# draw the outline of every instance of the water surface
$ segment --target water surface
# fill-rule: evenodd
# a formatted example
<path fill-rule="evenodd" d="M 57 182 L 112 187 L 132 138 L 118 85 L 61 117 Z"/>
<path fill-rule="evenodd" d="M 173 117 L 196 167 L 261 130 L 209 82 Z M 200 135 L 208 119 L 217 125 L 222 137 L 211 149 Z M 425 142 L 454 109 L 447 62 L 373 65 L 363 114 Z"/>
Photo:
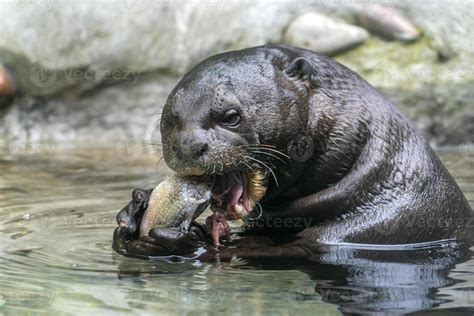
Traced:
<path fill-rule="evenodd" d="M 0 314 L 108 314 L 166 314 L 194 312 L 205 314 L 220 312 L 239 314 L 253 314 L 257 312 L 281 315 L 300 313 L 324 315 L 345 312 L 383 312 L 404 313 L 417 311 L 474 313 L 474 259 L 470 251 L 449 241 L 409 250 L 355 250 L 346 246 L 313 260 L 297 261 L 286 260 L 249 262 L 239 259 L 221 263 L 149 261 L 119 256 L 110 247 L 116 212 L 129 201 L 132 188 L 151 188 L 170 172 L 156 157 L 141 158 L 125 156 L 113 150 L 80 150 L 71 151 L 57 150 L 43 154 L 31 154 L 0 156 Z M 467 152 L 456 150 L 439 153 L 442 159 L 473 205 L 474 201 L 474 157 Z"/>

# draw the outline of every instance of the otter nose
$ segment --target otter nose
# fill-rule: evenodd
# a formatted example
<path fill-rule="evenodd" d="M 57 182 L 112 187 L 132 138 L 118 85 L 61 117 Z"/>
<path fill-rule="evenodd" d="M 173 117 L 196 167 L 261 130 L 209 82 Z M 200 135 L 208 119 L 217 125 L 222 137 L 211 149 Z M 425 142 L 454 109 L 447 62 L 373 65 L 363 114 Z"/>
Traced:
<path fill-rule="evenodd" d="M 177 146 L 176 144 L 171 144 L 171 149 L 175 154 L 178 159 L 184 159 L 188 158 L 194 159 L 199 158 L 205 155 L 209 148 L 209 145 L 206 143 L 191 143 L 193 144 Z"/>
<path fill-rule="evenodd" d="M 205 155 L 209 148 L 209 145 L 206 143 L 201 143 L 197 142 L 199 143 L 194 143 L 189 145 L 189 152 L 192 157 L 199 158 Z"/>

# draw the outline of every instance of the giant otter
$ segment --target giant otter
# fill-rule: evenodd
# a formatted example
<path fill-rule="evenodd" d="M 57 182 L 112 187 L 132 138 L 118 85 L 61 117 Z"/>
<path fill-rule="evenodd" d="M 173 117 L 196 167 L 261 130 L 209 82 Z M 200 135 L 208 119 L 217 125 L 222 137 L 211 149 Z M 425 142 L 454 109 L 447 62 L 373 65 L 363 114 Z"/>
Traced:
<path fill-rule="evenodd" d="M 252 219 L 240 235 L 259 235 L 273 240 L 260 243 L 253 237 L 250 248 L 243 247 L 242 238 L 233 248 L 220 250 L 223 254 L 250 256 L 304 256 L 316 245 L 348 243 L 381 244 L 408 244 L 448 239 L 467 240 L 471 238 L 470 219 L 473 215 L 470 205 L 455 182 L 422 135 L 397 107 L 357 74 L 335 61 L 310 51 L 289 46 L 269 45 L 215 55 L 199 63 L 184 76 L 171 93 L 163 109 L 161 127 L 164 158 L 168 166 L 179 174 L 212 177 L 217 184 L 214 195 L 224 194 L 224 206 L 227 218 L 238 218 L 248 214 L 259 219 Z M 198 225 L 187 234 L 175 241 L 150 236 L 140 239 L 134 234 L 146 203 L 147 191 L 135 191 L 135 198 L 118 216 L 126 217 L 133 231 L 116 229 L 113 247 L 122 253 L 142 255 L 186 252 L 182 245 L 199 245 L 208 240 L 206 230 Z M 256 206 L 247 202 L 250 195 L 247 175 L 254 167 L 265 171 L 266 193 Z"/>

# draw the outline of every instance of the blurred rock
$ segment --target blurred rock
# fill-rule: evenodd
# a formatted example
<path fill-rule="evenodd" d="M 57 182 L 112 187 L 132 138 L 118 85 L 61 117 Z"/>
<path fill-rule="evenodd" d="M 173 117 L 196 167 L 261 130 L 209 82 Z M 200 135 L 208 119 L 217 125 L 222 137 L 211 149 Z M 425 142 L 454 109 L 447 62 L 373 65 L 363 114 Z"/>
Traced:
<path fill-rule="evenodd" d="M 419 88 L 415 91 L 391 89 L 382 89 L 382 92 L 392 99 L 410 117 L 429 139 L 433 145 L 437 146 L 452 145 L 461 145 L 473 141 L 474 129 L 474 91 L 472 88 L 472 83 L 458 84 L 453 84 L 446 83 L 442 84 L 437 84 L 425 85 Z"/>
<path fill-rule="evenodd" d="M 167 67 L 173 62 L 174 52 L 178 38 L 176 34 L 176 15 L 174 11 L 165 8 L 159 11 L 145 10 L 138 15 L 122 14 L 115 2 L 107 2 L 100 4 L 93 2 L 75 2 L 57 1 L 51 2 L 45 1 L 43 6 L 38 3 L 26 4 L 21 3 L 2 6 L 2 34 L 0 38 L 0 50 L 6 50 L 17 58 L 11 58 L 10 64 L 14 67 L 27 68 L 23 73 L 26 77 L 22 82 L 22 91 L 35 95 L 50 95 L 75 85 L 85 85 L 93 88 L 106 80 L 101 73 L 115 70 L 141 72 Z"/>
<path fill-rule="evenodd" d="M 416 28 L 408 19 L 404 17 L 397 11 L 395 9 L 374 4 L 375 5 L 369 5 L 359 12 L 357 18 L 359 24 L 370 32 L 378 35 L 385 39 L 392 40 L 398 40 L 408 42 L 416 41 L 420 34 Z"/>
<path fill-rule="evenodd" d="M 218 0 L 184 1 L 117 0 L 83 1 L 48 0 L 44 1 L 7 1 L 0 6 L 0 61 L 10 67 L 14 76 L 16 97 L 3 103 L 11 105 L 0 109 L 0 142 L 57 142 L 61 143 L 92 142 L 114 143 L 118 139 L 160 139 L 151 132 L 154 121 L 158 120 L 161 105 L 181 74 L 201 60 L 219 52 L 263 44 L 294 40 L 293 44 L 319 51 L 328 42 L 337 46 L 348 42 L 334 39 L 341 29 L 334 29 L 321 38 L 314 25 L 322 21 L 304 17 L 318 15 L 342 27 L 356 28 L 357 17 L 372 10 L 370 2 L 345 1 L 228 1 Z M 470 138 L 474 105 L 472 91 L 474 80 L 474 43 L 471 36 L 474 25 L 474 1 L 433 1 L 400 0 L 384 4 L 391 7 L 419 28 L 424 35 L 409 46 L 401 41 L 384 41 L 372 36 L 360 45 L 336 55 L 336 59 L 348 66 L 391 97 L 412 118 L 434 144 L 456 144 Z M 304 31 L 293 31 L 297 25 Z"/>
<path fill-rule="evenodd" d="M 398 42 L 385 42 L 377 38 L 371 38 L 367 43 L 343 55 L 335 57 L 338 61 L 355 70 L 366 80 L 391 98 L 417 125 L 434 145 L 450 145 L 463 143 L 467 140 L 466 136 L 473 132 L 474 123 L 467 124 L 474 118 L 474 97 L 472 87 L 474 83 L 474 72 L 471 65 L 465 64 L 469 59 L 439 63 L 436 50 L 428 45 L 426 37 L 413 44 L 408 45 Z"/>
<path fill-rule="evenodd" d="M 287 44 L 312 50 L 327 55 L 332 55 L 349 49 L 362 43 L 367 39 L 369 35 L 364 29 L 338 21 L 316 13 L 306 13 L 296 18 L 289 26 L 284 35 L 284 43 Z"/>
<path fill-rule="evenodd" d="M 10 61 L 13 67 L 22 69 L 21 90 L 29 94 L 45 96 L 61 92 L 65 89 L 80 91 L 89 90 L 110 80 L 116 72 L 115 81 L 127 80 L 128 75 L 159 70 L 176 74 L 182 74 L 201 59 L 222 51 L 280 41 L 282 29 L 288 24 L 293 12 L 283 5 L 267 5 L 263 3 L 210 1 L 201 5 L 155 1 L 95 1 L 75 2 L 57 0 L 49 5 L 11 3 L 2 5 L 2 15 L 0 43 L 0 57 L 3 50 L 11 56 Z"/>
<path fill-rule="evenodd" d="M 410 1 L 406 0 L 397 4 L 397 8 L 402 11 L 422 29 L 424 34 L 428 36 L 431 40 L 430 45 L 445 59 L 457 57 L 467 63 L 472 62 L 474 58 L 474 41 L 472 35 L 472 31 L 474 28 L 474 1 L 451 1 L 447 0 L 429 1 Z"/>
<path fill-rule="evenodd" d="M 137 83 L 125 82 L 107 86 L 76 99 L 71 99 L 63 96 L 53 97 L 46 99 L 24 95 L 16 97 L 10 109 L 0 120 L 0 139 L 13 144 L 17 143 L 22 144 L 27 140 L 34 144 L 41 144 L 90 145 L 121 147 L 125 144 L 128 147 L 137 147 L 132 150 L 144 150 L 153 143 L 159 142 L 160 138 L 158 125 L 162 108 L 170 91 L 178 81 L 178 77 L 171 75 L 155 74 L 141 75 Z"/>

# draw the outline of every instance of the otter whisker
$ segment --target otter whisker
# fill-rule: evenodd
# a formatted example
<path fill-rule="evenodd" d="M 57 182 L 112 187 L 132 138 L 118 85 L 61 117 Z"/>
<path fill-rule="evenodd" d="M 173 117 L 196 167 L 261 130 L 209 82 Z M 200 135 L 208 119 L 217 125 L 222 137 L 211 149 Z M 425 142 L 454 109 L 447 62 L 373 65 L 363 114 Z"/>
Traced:
<path fill-rule="evenodd" d="M 259 143 L 261 144 L 251 145 L 249 146 L 263 146 L 272 148 L 276 148 L 276 147 L 275 145 L 267 144 Z"/>
<path fill-rule="evenodd" d="M 161 156 L 158 161 L 155 168 L 156 168 L 157 171 L 159 168 L 159 166 L 164 157 L 162 156 Z"/>
<path fill-rule="evenodd" d="M 236 182 L 240 183 L 241 181 L 241 179 L 237 178 L 237 174 L 235 172 L 231 174 L 233 175 L 233 176 L 236 181 Z"/>
<path fill-rule="evenodd" d="M 273 170 L 266 164 L 260 160 L 257 159 L 246 155 L 244 155 L 245 158 L 250 159 L 260 164 L 266 168 L 272 174 L 276 184 L 278 187 L 278 183 L 277 178 Z"/>
<path fill-rule="evenodd" d="M 251 165 L 246 162 L 244 161 L 246 160 L 241 160 L 238 162 L 243 164 L 255 173 L 255 171 Z M 244 159 L 246 158 L 243 158 L 243 155 L 239 155 Z"/>
<path fill-rule="evenodd" d="M 283 163 L 288 163 L 279 157 L 270 153 L 265 152 L 261 151 L 255 150 L 250 149 L 249 152 L 259 154 L 266 155 L 274 158 L 278 160 Z"/>
<path fill-rule="evenodd" d="M 150 143 L 142 142 L 140 145 L 143 147 L 157 147 L 162 148 L 163 146 L 162 144 L 156 143 Z"/>
<path fill-rule="evenodd" d="M 254 146 L 250 146 L 247 148 L 251 149 L 255 149 L 265 151 L 270 151 L 277 154 L 281 155 L 286 158 L 289 159 L 291 159 L 291 157 L 283 152 L 273 148 L 264 147 Z"/>

